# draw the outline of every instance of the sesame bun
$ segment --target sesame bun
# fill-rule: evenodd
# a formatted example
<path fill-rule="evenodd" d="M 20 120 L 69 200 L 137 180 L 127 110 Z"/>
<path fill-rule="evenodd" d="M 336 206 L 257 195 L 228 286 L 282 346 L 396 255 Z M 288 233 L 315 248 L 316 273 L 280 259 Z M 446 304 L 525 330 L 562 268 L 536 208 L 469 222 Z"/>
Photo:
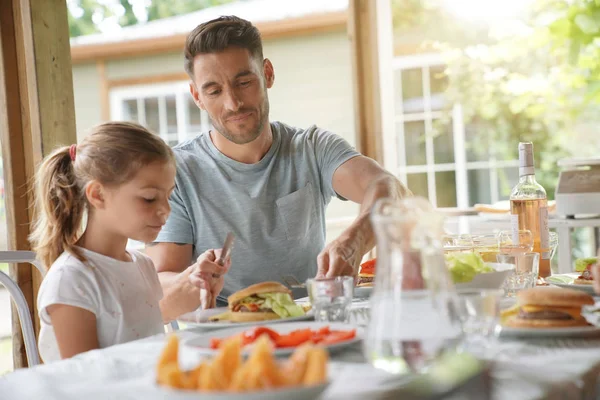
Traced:
<path fill-rule="evenodd" d="M 582 318 L 566 320 L 557 320 L 535 319 L 528 319 L 520 318 L 517 316 L 513 316 L 507 320 L 504 324 L 504 326 L 514 328 L 557 328 L 566 327 L 587 326 L 589 325 L 586 320 Z"/>
<path fill-rule="evenodd" d="M 233 322 L 253 322 L 269 320 L 280 319 L 279 315 L 273 312 L 231 312 L 230 315 L 229 320 Z"/>
<path fill-rule="evenodd" d="M 520 305 L 540 305 L 548 307 L 580 307 L 586 305 L 592 305 L 595 303 L 593 297 L 581 291 L 572 289 L 552 287 L 534 287 L 534 288 L 523 290 L 517 293 L 517 300 Z"/>
<path fill-rule="evenodd" d="M 266 293 L 286 293 L 291 295 L 291 291 L 287 287 L 282 284 L 278 282 L 271 281 L 267 281 L 252 285 L 245 288 L 230 295 L 228 298 L 229 307 L 230 309 L 243 299 L 250 296 L 257 294 Z"/>
<path fill-rule="evenodd" d="M 579 279 L 575 279 L 574 284 L 583 285 L 593 285 L 594 280 Z"/>

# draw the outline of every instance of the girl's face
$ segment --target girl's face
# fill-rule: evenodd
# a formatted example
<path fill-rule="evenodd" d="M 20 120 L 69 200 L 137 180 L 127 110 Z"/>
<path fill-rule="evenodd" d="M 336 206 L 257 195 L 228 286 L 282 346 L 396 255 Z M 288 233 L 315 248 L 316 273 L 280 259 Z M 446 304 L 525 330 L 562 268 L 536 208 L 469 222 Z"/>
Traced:
<path fill-rule="evenodd" d="M 156 162 L 143 167 L 131 180 L 114 188 L 104 188 L 104 206 L 101 212 L 102 223 L 109 229 L 116 233 L 131 239 L 147 243 L 154 241 L 168 217 L 170 213 L 169 197 L 174 188 L 176 169 L 174 164 L 169 162 Z"/>

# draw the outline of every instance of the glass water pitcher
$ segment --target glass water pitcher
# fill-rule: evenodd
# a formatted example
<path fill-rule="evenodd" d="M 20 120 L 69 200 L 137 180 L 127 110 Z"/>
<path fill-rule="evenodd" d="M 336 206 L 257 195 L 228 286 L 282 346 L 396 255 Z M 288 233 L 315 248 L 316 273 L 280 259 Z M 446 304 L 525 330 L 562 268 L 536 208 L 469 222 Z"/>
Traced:
<path fill-rule="evenodd" d="M 422 372 L 445 351 L 458 345 L 462 334 L 455 290 L 445 264 L 442 242 L 443 230 L 443 218 L 433 210 L 428 201 L 418 196 L 400 200 L 381 199 L 375 205 L 370 217 L 377 241 L 377 271 L 373 293 L 370 300 L 371 316 L 363 344 L 365 357 L 375 367 L 396 374 L 408 374 Z"/>

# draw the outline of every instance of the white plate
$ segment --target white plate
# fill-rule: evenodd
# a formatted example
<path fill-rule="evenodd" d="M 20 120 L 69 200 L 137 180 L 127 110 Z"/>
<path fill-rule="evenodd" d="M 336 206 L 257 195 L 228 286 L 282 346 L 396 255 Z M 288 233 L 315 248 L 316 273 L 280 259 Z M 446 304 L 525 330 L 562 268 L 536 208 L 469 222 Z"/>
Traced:
<path fill-rule="evenodd" d="M 355 287 L 353 291 L 353 297 L 356 298 L 369 298 L 372 292 L 373 288 L 372 286 L 370 287 Z"/>
<path fill-rule="evenodd" d="M 331 330 L 349 330 L 356 329 L 356 337 L 348 341 L 324 346 L 328 351 L 332 351 L 352 345 L 360 341 L 363 333 L 362 329 L 350 324 L 326 322 L 297 322 L 293 323 L 285 323 L 269 327 L 280 334 L 285 334 L 298 329 L 307 329 L 316 330 L 328 325 Z M 197 334 L 182 341 L 182 346 L 186 348 L 186 352 L 194 352 L 198 356 L 215 355 L 219 350 L 210 349 L 210 342 L 211 338 L 226 338 L 245 331 L 249 328 L 237 327 L 235 328 L 225 329 L 213 332 Z M 287 348 L 275 349 L 272 353 L 276 356 L 283 356 L 291 354 L 296 348 Z M 251 350 L 251 346 L 248 346 L 243 349 L 243 354 L 248 354 Z"/>
<path fill-rule="evenodd" d="M 600 327 L 592 326 L 586 326 L 584 327 L 574 327 L 552 328 L 516 328 L 502 327 L 500 335 L 502 337 L 577 337 L 600 336 Z"/>
<path fill-rule="evenodd" d="M 561 274 L 553 275 L 545 279 L 547 282 L 553 285 L 560 287 L 572 289 L 579 290 L 591 295 L 596 295 L 594 291 L 593 285 L 578 284 L 561 282 L 554 279 L 553 278 L 559 277 L 563 277 L 570 278 L 574 281 L 580 274 L 576 273 L 570 273 L 566 274 Z"/>
<path fill-rule="evenodd" d="M 175 400 L 179 399 L 184 400 L 209 400 L 213 399 L 226 400 L 276 400 L 280 399 L 293 400 L 306 400 L 318 398 L 320 394 L 327 389 L 329 382 L 320 385 L 310 386 L 302 386 L 261 391 L 245 392 L 240 393 L 228 392 L 202 392 L 179 390 L 168 388 L 158 387 L 158 390 L 164 394 L 164 398 Z"/>
<path fill-rule="evenodd" d="M 313 314 L 310 310 L 305 316 L 282 319 L 278 319 L 261 321 L 243 322 L 221 321 L 209 321 L 209 318 L 227 311 L 228 307 L 220 307 L 206 310 L 197 310 L 193 312 L 185 314 L 179 317 L 178 320 L 184 322 L 192 327 L 200 327 L 206 329 L 220 329 L 234 327 L 244 327 L 262 325 L 282 323 L 313 320 L 314 318 Z"/>

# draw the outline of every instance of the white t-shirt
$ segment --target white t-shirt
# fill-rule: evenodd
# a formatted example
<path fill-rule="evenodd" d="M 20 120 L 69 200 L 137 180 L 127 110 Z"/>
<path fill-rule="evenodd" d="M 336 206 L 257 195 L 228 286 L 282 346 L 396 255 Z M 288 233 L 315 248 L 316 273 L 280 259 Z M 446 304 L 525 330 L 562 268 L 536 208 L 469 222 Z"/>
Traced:
<path fill-rule="evenodd" d="M 134 250 L 128 250 L 133 262 L 120 261 L 85 249 L 79 248 L 88 262 L 84 263 L 65 251 L 54 263 L 41 283 L 37 301 L 41 324 L 39 343 L 40 356 L 46 363 L 61 359 L 56 339 L 47 308 L 55 303 L 79 307 L 94 313 L 96 318 L 99 347 L 103 348 L 164 332 L 164 326 L 159 306 L 159 301 L 163 295 L 157 273 L 150 258 L 142 253 Z"/>

